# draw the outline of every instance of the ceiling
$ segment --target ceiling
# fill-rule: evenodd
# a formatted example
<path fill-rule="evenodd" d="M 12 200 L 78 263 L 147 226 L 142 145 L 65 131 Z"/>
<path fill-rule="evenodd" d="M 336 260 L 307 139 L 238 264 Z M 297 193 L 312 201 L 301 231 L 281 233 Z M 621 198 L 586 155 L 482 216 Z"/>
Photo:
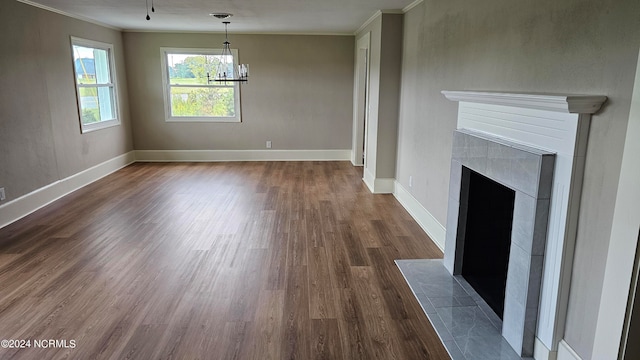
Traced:
<path fill-rule="evenodd" d="M 413 3 L 415 0 L 17 0 L 50 9 L 76 17 L 88 19 L 123 30 L 144 31 L 192 31 L 203 32 L 224 30 L 220 20 L 209 16 L 210 13 L 219 12 L 232 13 L 230 31 L 238 33 L 288 33 L 311 34 L 352 34 L 373 15 L 379 10 L 400 10 Z M 151 20 L 146 20 L 146 1 L 148 1 Z M 151 12 L 152 1 L 156 12 Z"/>

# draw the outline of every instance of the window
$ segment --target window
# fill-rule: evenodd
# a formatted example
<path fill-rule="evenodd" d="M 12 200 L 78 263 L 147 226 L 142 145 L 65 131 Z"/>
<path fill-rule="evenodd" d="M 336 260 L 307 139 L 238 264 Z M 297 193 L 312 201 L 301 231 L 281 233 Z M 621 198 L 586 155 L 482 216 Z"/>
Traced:
<path fill-rule="evenodd" d="M 107 127 L 118 125 L 119 121 L 115 80 L 115 70 L 113 56 L 113 45 L 79 38 L 71 37 L 75 80 L 81 128 L 82 133 Z"/>
<path fill-rule="evenodd" d="M 210 74 L 212 79 L 220 62 L 222 49 L 189 49 L 161 48 L 166 121 L 209 122 L 241 122 L 239 87 L 237 82 L 220 83 L 214 82 L 208 83 L 207 74 Z M 234 67 L 237 62 L 237 50 L 232 50 Z"/>

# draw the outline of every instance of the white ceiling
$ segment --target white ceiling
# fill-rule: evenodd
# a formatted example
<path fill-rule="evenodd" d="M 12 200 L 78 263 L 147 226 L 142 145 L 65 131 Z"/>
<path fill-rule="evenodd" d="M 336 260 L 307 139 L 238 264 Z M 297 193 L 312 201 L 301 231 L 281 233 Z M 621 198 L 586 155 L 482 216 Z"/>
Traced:
<path fill-rule="evenodd" d="M 415 0 L 17 0 L 27 3 L 35 4 L 77 17 L 88 19 L 117 28 L 125 30 L 156 31 L 224 31 L 221 21 L 208 15 L 214 12 L 227 12 L 233 14 L 229 28 L 230 32 L 241 33 L 291 33 L 314 34 L 352 34 L 365 22 L 379 10 L 400 10 L 413 3 Z M 148 1 L 150 10 L 153 1 L 155 12 L 148 11 L 152 20 L 145 19 L 147 13 L 145 1 Z"/>

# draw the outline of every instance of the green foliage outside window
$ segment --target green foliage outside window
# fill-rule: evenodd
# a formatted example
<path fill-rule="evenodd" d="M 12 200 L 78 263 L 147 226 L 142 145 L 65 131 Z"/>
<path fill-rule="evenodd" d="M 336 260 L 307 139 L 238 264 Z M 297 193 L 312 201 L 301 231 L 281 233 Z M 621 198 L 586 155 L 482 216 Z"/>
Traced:
<path fill-rule="evenodd" d="M 87 124 L 99 122 L 100 117 L 99 110 L 97 109 L 82 109 L 82 122 L 83 124 Z"/>
<path fill-rule="evenodd" d="M 213 77 L 220 61 L 217 55 L 187 54 L 173 54 L 167 53 L 167 63 L 169 79 L 171 110 L 171 115 L 177 117 L 232 117 L 236 116 L 235 103 L 235 88 L 233 84 L 223 85 L 213 83 L 209 84 L 207 80 L 207 73 Z"/>
<path fill-rule="evenodd" d="M 171 94 L 172 114 L 175 116 L 200 116 L 223 117 L 235 117 L 233 88 L 184 88 L 174 87 Z"/>

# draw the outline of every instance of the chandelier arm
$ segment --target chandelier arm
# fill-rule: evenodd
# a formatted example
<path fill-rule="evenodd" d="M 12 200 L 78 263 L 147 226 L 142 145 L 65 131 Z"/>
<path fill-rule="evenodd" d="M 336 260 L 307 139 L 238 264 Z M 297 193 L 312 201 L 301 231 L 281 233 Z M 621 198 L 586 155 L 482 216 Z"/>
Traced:
<path fill-rule="evenodd" d="M 230 22 L 224 20 L 225 30 L 225 40 L 223 43 L 223 47 L 221 57 L 216 74 L 212 80 L 207 73 L 207 82 L 209 83 L 213 81 L 221 83 L 232 82 L 246 83 L 248 75 L 248 66 L 245 64 L 234 65 L 238 60 L 234 55 L 230 47 L 230 43 L 228 39 L 228 26 Z M 231 72 L 228 74 L 229 66 L 227 62 L 229 57 L 231 60 Z"/>

